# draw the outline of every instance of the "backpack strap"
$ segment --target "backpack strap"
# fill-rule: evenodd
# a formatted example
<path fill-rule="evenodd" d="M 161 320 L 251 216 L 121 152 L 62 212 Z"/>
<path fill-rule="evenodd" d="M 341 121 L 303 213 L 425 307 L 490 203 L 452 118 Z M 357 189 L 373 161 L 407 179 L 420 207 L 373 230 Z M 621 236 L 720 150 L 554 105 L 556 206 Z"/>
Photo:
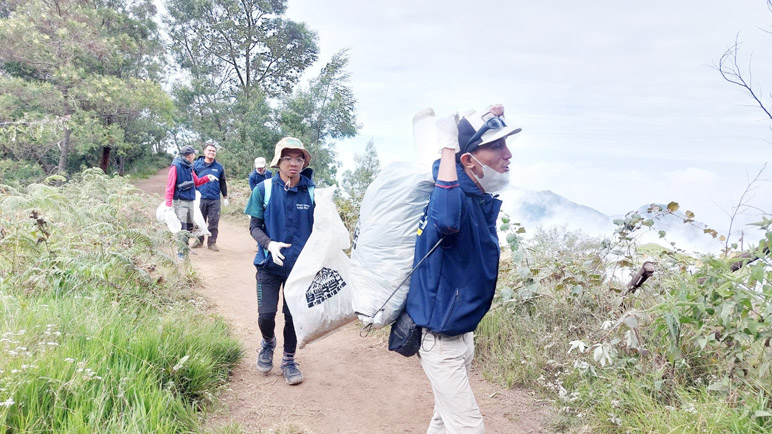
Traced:
<path fill-rule="evenodd" d="M 264 179 L 263 183 L 265 190 L 264 189 L 263 208 L 267 208 L 268 203 L 270 199 L 272 188 L 272 178 L 269 178 L 265 180 Z M 315 186 L 308 186 L 307 188 L 312 204 L 314 203 L 315 190 Z"/>
<path fill-rule="evenodd" d="M 263 181 L 264 188 L 263 209 L 267 208 L 268 203 L 270 199 L 272 188 L 272 178 L 268 178 Z"/>

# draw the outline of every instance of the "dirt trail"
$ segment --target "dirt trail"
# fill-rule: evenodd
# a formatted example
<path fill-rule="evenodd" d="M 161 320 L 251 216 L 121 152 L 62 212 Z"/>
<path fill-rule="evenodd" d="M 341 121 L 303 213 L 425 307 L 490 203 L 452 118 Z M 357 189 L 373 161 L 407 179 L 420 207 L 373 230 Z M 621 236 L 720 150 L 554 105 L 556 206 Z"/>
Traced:
<path fill-rule="evenodd" d="M 228 388 L 222 396 L 222 408 L 208 417 L 207 426 L 216 430 L 219 426 L 237 423 L 246 433 L 293 424 L 313 433 L 424 433 L 433 411 L 433 397 L 430 385 L 423 372 L 416 357 L 407 358 L 387 350 L 384 339 L 375 337 L 361 338 L 356 321 L 320 341 L 311 342 L 295 356 L 306 380 L 301 385 L 288 386 L 278 372 L 282 342 L 282 316 L 277 314 L 277 333 L 278 345 L 274 369 L 269 375 L 260 374 L 255 367 L 260 337 L 257 321 L 257 305 L 255 291 L 255 269 L 252 264 L 256 246 L 248 233 L 248 220 L 246 216 L 241 220 L 224 218 L 220 221 L 218 243 L 219 253 L 203 248 L 195 249 L 191 260 L 204 285 L 197 289 L 214 309 L 228 321 L 234 334 L 247 348 L 246 356 L 234 371 Z M 484 381 L 476 371 L 472 378 L 473 388 L 483 414 L 488 433 L 534 433 L 547 432 L 547 410 L 525 391 L 505 389 Z M 163 170 L 154 177 L 134 183 L 142 190 L 159 198 L 151 202 L 155 207 L 163 193 L 167 171 Z"/>

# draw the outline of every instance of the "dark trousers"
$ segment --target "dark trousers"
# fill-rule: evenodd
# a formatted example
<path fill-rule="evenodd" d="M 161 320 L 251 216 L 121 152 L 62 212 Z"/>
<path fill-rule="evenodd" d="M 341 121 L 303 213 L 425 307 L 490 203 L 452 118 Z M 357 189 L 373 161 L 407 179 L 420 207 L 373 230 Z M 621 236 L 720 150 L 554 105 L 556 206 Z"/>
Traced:
<path fill-rule="evenodd" d="M 220 204 L 220 199 L 202 199 L 200 201 L 200 210 L 204 218 L 208 225 L 208 229 L 211 234 L 208 239 L 207 245 L 212 245 L 216 243 L 218 232 L 218 227 L 220 216 L 221 205 Z M 204 240 L 204 236 L 200 236 L 199 239 L 203 245 Z"/>
<path fill-rule="evenodd" d="M 281 286 L 285 283 L 286 278 L 274 274 L 269 272 L 258 270 L 256 274 L 256 290 L 258 302 L 258 325 L 264 340 L 269 341 L 273 339 L 275 335 L 275 317 L 278 309 L 278 305 Z M 285 300 L 281 300 L 283 301 L 284 328 L 283 332 L 284 342 L 284 351 L 288 353 L 295 353 L 297 342 L 293 319 Z"/>

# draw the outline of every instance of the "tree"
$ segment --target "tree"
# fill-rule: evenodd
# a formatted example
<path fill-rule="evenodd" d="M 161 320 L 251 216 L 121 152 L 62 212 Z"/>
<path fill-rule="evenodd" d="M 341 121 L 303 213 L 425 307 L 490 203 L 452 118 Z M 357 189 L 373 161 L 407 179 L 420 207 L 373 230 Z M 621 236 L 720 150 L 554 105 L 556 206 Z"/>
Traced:
<path fill-rule="evenodd" d="M 345 171 L 343 175 L 342 186 L 343 190 L 356 205 L 360 204 L 367 188 L 380 171 L 380 165 L 378 156 L 373 141 L 369 140 L 363 154 L 357 153 L 354 158 L 357 167 L 353 171 L 349 170 Z"/>
<path fill-rule="evenodd" d="M 347 50 L 341 50 L 334 55 L 330 61 L 320 72 L 319 76 L 312 80 L 307 88 L 300 88 L 283 102 L 279 118 L 280 127 L 283 134 L 298 137 L 305 143 L 314 160 L 315 175 L 322 183 L 333 184 L 339 163 L 336 161 L 333 140 L 355 136 L 359 127 L 356 122 L 355 106 L 356 100 L 348 86 L 349 74 L 346 70 L 349 59 Z"/>
<path fill-rule="evenodd" d="M 0 93 L 15 92 L 13 97 L 0 101 L 0 120 L 6 123 L 5 133 L 13 135 L 17 125 L 40 123 L 46 120 L 62 127 L 61 135 L 52 146 L 49 135 L 46 143 L 40 143 L 41 137 L 28 136 L 29 141 L 20 146 L 56 149 L 58 154 L 57 171 L 65 173 L 73 150 L 92 162 L 98 158 L 102 168 L 106 170 L 114 148 L 120 154 L 137 145 L 126 141 L 126 131 L 139 123 L 170 121 L 171 102 L 156 80 L 161 67 L 162 47 L 153 18 L 155 8 L 151 0 L 138 0 L 128 4 L 117 0 L 13 0 L 6 2 L 7 17 L 0 21 Z"/>
<path fill-rule="evenodd" d="M 236 97 L 240 92 L 247 96 L 255 89 L 261 89 L 268 97 L 290 92 L 306 68 L 317 60 L 316 34 L 308 30 L 304 24 L 281 18 L 287 9 L 286 0 L 168 0 L 169 16 L 167 20 L 170 36 L 174 43 L 172 51 L 179 65 L 190 74 L 193 80 L 204 80 L 206 84 L 194 85 L 194 89 L 206 88 L 208 94 L 222 94 L 227 97 Z"/>
<path fill-rule="evenodd" d="M 177 120 L 202 140 L 213 140 L 223 147 L 218 156 L 232 174 L 246 175 L 252 169 L 252 162 L 256 156 L 266 156 L 269 160 L 275 144 L 281 137 L 270 100 L 290 93 L 302 74 L 318 58 L 317 36 L 304 25 L 281 17 L 286 10 L 286 0 L 168 0 L 169 15 L 166 19 L 172 41 L 172 53 L 177 63 L 186 74 L 185 80 L 175 86 L 173 93 L 177 106 Z"/>

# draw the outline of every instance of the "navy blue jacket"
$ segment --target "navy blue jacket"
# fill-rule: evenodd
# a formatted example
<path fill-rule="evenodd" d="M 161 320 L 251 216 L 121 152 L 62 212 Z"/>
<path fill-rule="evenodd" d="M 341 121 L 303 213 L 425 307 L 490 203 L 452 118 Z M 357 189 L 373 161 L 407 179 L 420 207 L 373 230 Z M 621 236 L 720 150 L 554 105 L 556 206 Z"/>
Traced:
<path fill-rule="evenodd" d="M 193 182 L 193 178 L 191 165 L 188 160 L 179 157 L 174 159 L 172 163 L 176 168 L 176 179 L 173 199 L 187 200 L 191 201 L 195 200 L 195 193 L 196 189 L 194 185 L 192 184 L 183 190 L 180 189 L 180 185 L 188 181 Z"/>
<path fill-rule="evenodd" d="M 254 190 L 255 186 L 263 181 L 272 177 L 272 173 L 269 169 L 265 169 L 262 175 L 255 169 L 253 169 L 248 178 L 249 182 L 250 190 Z"/>
<path fill-rule="evenodd" d="M 203 177 L 209 174 L 213 175 L 219 179 L 219 182 L 210 182 L 197 187 L 201 194 L 202 199 L 219 200 L 221 192 L 224 197 L 227 197 L 227 187 L 225 171 L 223 166 L 214 159 L 211 164 L 206 164 L 204 156 L 200 156 L 195 161 L 193 165 L 193 169 L 196 173 L 198 177 Z"/>
<path fill-rule="evenodd" d="M 282 250 L 284 257 L 283 266 L 276 265 L 270 257 L 271 253 L 260 247 L 254 259 L 254 265 L 261 269 L 283 277 L 288 276 L 311 233 L 313 224 L 314 203 L 308 190 L 309 186 L 314 186 L 313 181 L 302 175 L 297 185 L 286 190 L 284 184 L 276 173 L 272 178 L 272 189 L 267 208 L 262 207 L 265 195 L 265 183 L 260 183 L 252 191 L 244 212 L 249 215 L 258 219 L 262 219 L 264 223 L 262 229 L 271 240 L 291 244 L 291 246 Z"/>
<path fill-rule="evenodd" d="M 443 242 L 412 275 L 407 300 L 406 309 L 417 325 L 436 333 L 453 336 L 473 331 L 491 306 L 497 280 L 500 251 L 496 227 L 496 221 L 501 205 L 501 201 L 481 191 L 467 175 L 461 165 L 457 163 L 458 182 L 436 181 L 429 203 L 420 223 L 416 240 L 414 264 L 421 260 L 440 238 L 445 235 Z M 439 166 L 439 160 L 434 164 L 433 171 L 436 180 Z"/>

